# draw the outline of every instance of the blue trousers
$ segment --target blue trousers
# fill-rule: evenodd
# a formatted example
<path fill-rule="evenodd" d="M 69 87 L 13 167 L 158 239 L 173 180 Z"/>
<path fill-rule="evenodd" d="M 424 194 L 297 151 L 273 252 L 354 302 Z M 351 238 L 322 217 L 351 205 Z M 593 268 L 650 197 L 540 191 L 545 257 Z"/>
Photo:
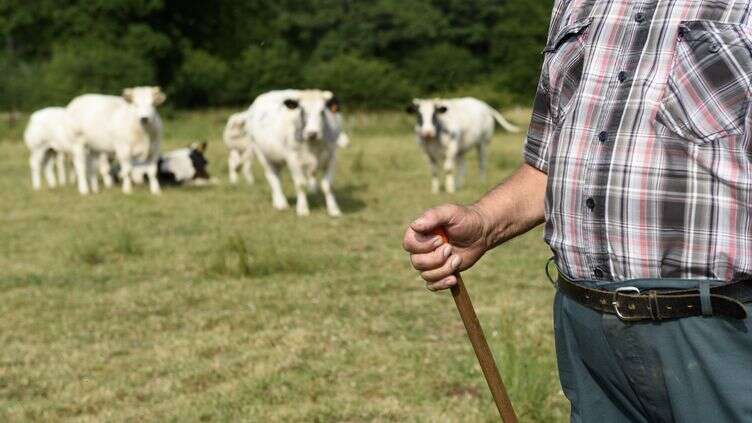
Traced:
<path fill-rule="evenodd" d="M 745 321 L 716 316 L 694 317 L 656 322 L 622 322 L 617 316 L 598 313 L 557 292 L 554 308 L 556 350 L 561 383 L 564 393 L 571 403 L 571 422 L 581 423 L 656 422 L 752 422 L 752 317 Z M 623 286 L 635 286 L 641 289 L 674 288 L 682 286 L 665 280 L 638 280 L 599 286 L 611 290 Z M 752 309 L 747 305 L 751 317 Z"/>

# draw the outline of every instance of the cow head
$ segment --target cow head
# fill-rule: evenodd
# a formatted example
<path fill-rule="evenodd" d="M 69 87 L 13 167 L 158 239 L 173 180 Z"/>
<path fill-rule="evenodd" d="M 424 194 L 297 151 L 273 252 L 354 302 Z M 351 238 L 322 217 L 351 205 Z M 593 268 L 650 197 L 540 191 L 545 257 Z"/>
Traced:
<path fill-rule="evenodd" d="M 305 141 L 318 141 L 323 139 L 326 129 L 326 125 L 339 110 L 339 103 L 337 99 L 331 91 L 309 90 L 301 91 L 296 98 L 289 98 L 284 101 L 284 105 L 291 110 L 299 110 L 302 117 L 302 136 Z"/>
<path fill-rule="evenodd" d="M 134 107 L 137 115 L 141 124 L 145 126 L 151 124 L 156 120 L 157 114 L 156 107 L 162 104 L 166 99 L 166 95 L 161 91 L 160 87 L 136 87 L 124 89 L 122 96 L 124 100 Z"/>
<path fill-rule="evenodd" d="M 199 179 L 210 180 L 211 178 L 207 170 L 208 161 L 205 156 L 207 145 L 206 141 L 192 143 L 189 148 L 189 157 L 195 171 L 193 179 Z"/>
<path fill-rule="evenodd" d="M 442 116 L 448 111 L 448 107 L 438 99 L 424 100 L 426 99 L 414 99 L 412 103 L 406 109 L 408 113 L 415 114 L 417 118 L 415 129 L 419 137 L 426 142 L 437 138 L 441 131 L 442 127 Z"/>

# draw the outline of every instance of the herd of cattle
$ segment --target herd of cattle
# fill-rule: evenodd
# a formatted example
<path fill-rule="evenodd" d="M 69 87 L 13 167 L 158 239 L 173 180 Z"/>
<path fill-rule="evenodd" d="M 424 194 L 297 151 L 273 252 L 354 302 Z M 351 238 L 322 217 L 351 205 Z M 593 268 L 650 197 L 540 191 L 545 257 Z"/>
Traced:
<path fill-rule="evenodd" d="M 206 184 L 214 181 L 207 172 L 206 143 L 193 143 L 190 147 L 161 153 L 162 122 L 156 108 L 167 99 L 159 87 L 137 87 L 124 90 L 121 96 L 87 94 L 75 98 L 65 107 L 49 107 L 31 114 L 23 139 L 29 148 L 32 185 L 35 190 L 41 189 L 42 174 L 49 186 L 54 187 L 75 180 L 81 195 L 99 191 L 99 178 L 109 188 L 118 180 L 124 193 L 131 193 L 133 184 L 148 184 L 153 195 L 160 193 L 160 184 Z M 280 171 L 286 166 L 291 174 L 296 193 L 296 212 L 301 216 L 309 214 L 307 192 L 319 189 L 324 193 L 328 215 L 338 217 L 341 213 L 332 189 L 335 172 L 337 148 L 349 144 L 349 137 L 344 131 L 337 98 L 332 92 L 321 90 L 278 90 L 259 95 L 247 110 L 230 116 L 222 134 L 228 153 L 229 182 L 237 183 L 240 171 L 248 183 L 253 183 L 252 164 L 254 159 L 259 162 L 271 189 L 273 207 L 281 210 L 289 207 L 280 182 Z M 446 192 L 454 192 L 461 183 L 465 172 L 465 153 L 477 149 L 481 176 L 485 171 L 487 148 L 497 123 L 509 132 L 517 132 L 518 128 L 506 121 L 502 115 L 482 101 L 471 98 L 453 99 L 415 99 L 406 110 L 418 117 L 415 129 L 419 144 L 428 158 L 432 176 L 432 192 L 440 191 L 439 169 L 444 171 Z M 67 173 L 66 158 L 70 158 L 75 171 L 71 179 Z"/>

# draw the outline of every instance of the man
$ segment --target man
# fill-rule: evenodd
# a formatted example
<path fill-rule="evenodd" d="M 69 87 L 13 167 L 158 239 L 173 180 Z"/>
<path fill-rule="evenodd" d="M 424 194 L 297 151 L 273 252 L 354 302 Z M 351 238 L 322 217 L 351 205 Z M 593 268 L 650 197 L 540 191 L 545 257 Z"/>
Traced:
<path fill-rule="evenodd" d="M 573 422 L 752 422 L 752 321 L 746 317 L 752 297 L 752 120 L 748 105 L 752 96 L 752 3 L 746 0 L 557 0 L 554 7 L 539 87 L 524 152 L 525 163 L 515 174 L 472 206 L 445 205 L 429 210 L 408 227 L 403 244 L 430 290 L 444 290 L 457 282 L 452 272 L 469 268 L 487 251 L 545 221 L 545 240 L 553 251 L 559 272 L 554 312 L 556 345 L 561 384 L 572 406 Z M 448 232 L 448 245 L 431 233 L 440 225 Z"/>

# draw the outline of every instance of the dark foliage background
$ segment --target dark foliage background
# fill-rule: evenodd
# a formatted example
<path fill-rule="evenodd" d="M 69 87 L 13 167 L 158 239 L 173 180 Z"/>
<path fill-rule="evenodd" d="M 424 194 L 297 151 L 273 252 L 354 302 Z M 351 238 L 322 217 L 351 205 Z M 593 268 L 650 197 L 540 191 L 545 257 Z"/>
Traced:
<path fill-rule="evenodd" d="M 82 92 L 119 93 L 123 87 L 137 85 L 161 85 L 167 90 L 173 107 L 236 106 L 249 104 L 257 94 L 272 89 L 296 87 L 320 87 L 336 91 L 345 104 L 361 108 L 385 108 L 401 106 L 415 95 L 475 95 L 495 105 L 529 104 L 536 85 L 552 0 L 228 0 L 196 1 L 168 0 L 0 0 L 0 29 L 4 44 L 0 58 L 0 110 L 33 108 L 45 105 L 61 105 Z"/>

